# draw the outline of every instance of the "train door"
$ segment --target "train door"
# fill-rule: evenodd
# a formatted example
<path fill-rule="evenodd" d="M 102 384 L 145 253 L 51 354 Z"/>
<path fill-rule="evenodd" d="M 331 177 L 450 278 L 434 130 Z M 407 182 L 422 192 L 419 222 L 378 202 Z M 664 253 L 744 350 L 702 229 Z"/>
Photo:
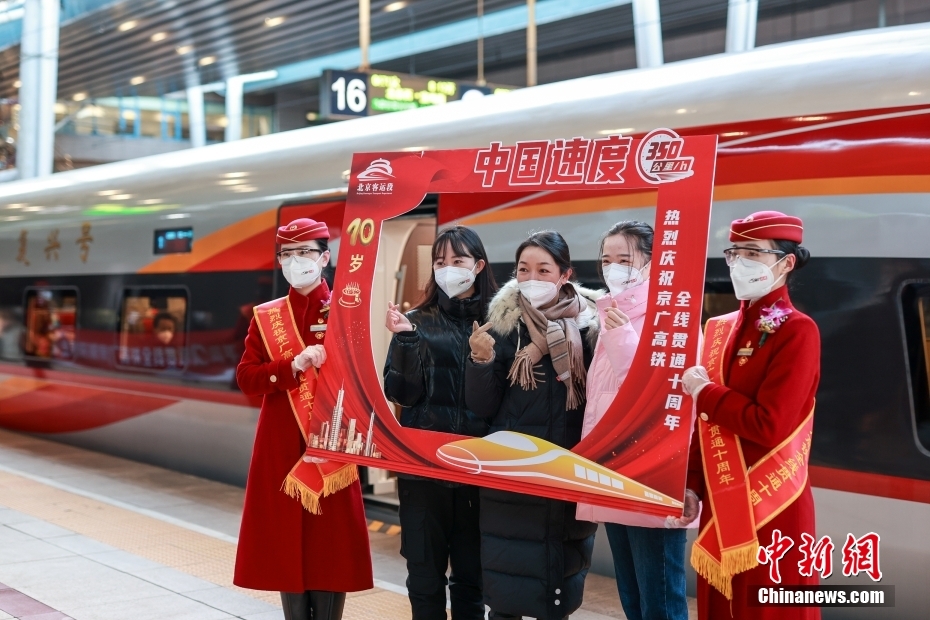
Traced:
<path fill-rule="evenodd" d="M 423 293 L 432 269 L 432 244 L 436 235 L 436 217 L 432 215 L 412 215 L 389 220 L 383 224 L 374 280 L 371 295 L 372 349 L 376 367 L 380 367 L 386 358 L 392 335 L 384 326 L 388 301 L 399 304 L 405 311 L 417 303 Z M 388 503 L 396 503 L 396 476 L 385 470 L 368 468 L 367 479 L 373 498 Z"/>

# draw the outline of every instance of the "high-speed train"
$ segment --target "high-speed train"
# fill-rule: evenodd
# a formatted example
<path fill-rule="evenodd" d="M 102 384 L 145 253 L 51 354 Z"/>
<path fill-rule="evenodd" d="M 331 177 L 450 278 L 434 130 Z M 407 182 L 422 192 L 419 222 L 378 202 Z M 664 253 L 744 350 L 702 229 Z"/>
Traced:
<path fill-rule="evenodd" d="M 310 128 L 0 185 L 0 426 L 238 484 L 245 479 L 259 406 L 236 390 L 234 374 L 253 305 L 283 294 L 286 286 L 274 267 L 274 228 L 302 215 L 329 223 L 337 256 L 349 164 L 353 152 L 469 148 L 501 142 L 621 133 L 639 137 L 655 127 L 671 127 L 683 135 L 718 134 L 719 146 L 706 280 L 705 315 L 729 310 L 734 302 L 722 253 L 731 219 L 772 208 L 802 217 L 812 260 L 797 276 L 792 299 L 820 325 L 823 347 L 811 471 L 817 505 L 818 535 L 829 534 L 837 546 L 835 566 L 847 534 L 879 533 L 882 583 L 896 586 L 894 609 L 833 610 L 833 617 L 925 617 L 930 605 L 930 246 L 930 25 L 917 25 L 822 38 L 546 85 L 482 99 Z M 391 300 L 413 302 L 429 266 L 427 248 L 438 227 L 457 220 L 480 232 L 500 280 L 510 274 L 514 247 L 530 230 L 556 228 L 567 238 L 579 279 L 594 284 L 598 236 L 618 219 L 653 219 L 656 193 L 641 191 L 610 194 L 535 193 L 504 204 L 431 196 L 410 215 L 387 222 L 372 306 L 377 314 Z M 867 577 L 845 577 L 835 568 L 830 584 L 870 583 Z M 375 334 L 375 357 L 386 352 L 387 333 Z"/>

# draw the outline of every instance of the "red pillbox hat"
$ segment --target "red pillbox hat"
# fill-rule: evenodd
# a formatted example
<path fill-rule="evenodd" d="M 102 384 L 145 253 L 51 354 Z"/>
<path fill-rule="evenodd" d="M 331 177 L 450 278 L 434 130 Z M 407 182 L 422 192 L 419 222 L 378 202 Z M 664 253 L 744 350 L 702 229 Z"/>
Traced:
<path fill-rule="evenodd" d="M 801 243 L 803 234 L 803 223 L 801 219 L 775 211 L 759 211 L 744 218 L 733 221 L 730 228 L 730 242 L 753 241 L 766 239 L 791 241 Z"/>
<path fill-rule="evenodd" d="M 324 222 L 320 222 L 307 218 L 299 218 L 284 226 L 279 227 L 277 231 L 276 241 L 278 244 L 291 243 L 296 243 L 318 239 L 324 239 L 328 240 L 330 237 L 327 226 Z"/>

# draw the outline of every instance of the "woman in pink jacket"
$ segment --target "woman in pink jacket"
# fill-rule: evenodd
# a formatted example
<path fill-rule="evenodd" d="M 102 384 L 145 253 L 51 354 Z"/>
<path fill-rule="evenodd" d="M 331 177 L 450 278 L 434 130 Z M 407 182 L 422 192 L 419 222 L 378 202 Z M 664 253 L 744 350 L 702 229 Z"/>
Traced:
<path fill-rule="evenodd" d="M 653 237 L 653 228 L 644 222 L 622 221 L 610 228 L 601 240 L 599 255 L 598 272 L 611 291 L 597 302 L 602 326 L 587 377 L 587 398 L 582 437 L 590 433 L 612 403 L 628 373 L 642 332 L 647 304 Z M 688 620 L 684 559 L 686 534 L 684 529 L 667 527 L 666 519 L 578 503 L 577 519 L 604 523 L 613 556 L 617 585 L 624 612 L 629 620 Z"/>

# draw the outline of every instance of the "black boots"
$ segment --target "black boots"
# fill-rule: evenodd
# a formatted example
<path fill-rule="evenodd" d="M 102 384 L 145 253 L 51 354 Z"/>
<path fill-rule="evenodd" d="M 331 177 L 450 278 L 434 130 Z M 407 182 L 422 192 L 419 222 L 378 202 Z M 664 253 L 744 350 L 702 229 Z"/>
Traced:
<path fill-rule="evenodd" d="M 345 604 L 346 594 L 326 591 L 307 591 L 300 593 L 281 593 L 282 602 L 285 620 L 341 620 Z"/>

